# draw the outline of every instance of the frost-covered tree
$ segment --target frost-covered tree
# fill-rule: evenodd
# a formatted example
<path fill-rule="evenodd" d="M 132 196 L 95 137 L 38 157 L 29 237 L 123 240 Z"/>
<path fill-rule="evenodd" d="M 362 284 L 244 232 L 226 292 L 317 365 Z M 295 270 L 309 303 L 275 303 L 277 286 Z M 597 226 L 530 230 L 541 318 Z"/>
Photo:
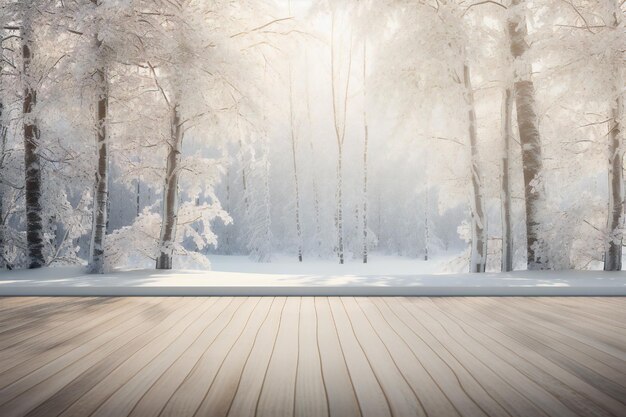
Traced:
<path fill-rule="evenodd" d="M 609 65 L 612 69 L 612 82 L 614 86 L 609 94 L 609 102 L 610 112 L 608 120 L 608 187 L 609 191 L 608 202 L 608 218 L 607 223 L 608 241 L 604 256 L 604 270 L 613 271 L 622 269 L 622 256 L 624 217 L 624 145 L 624 130 L 623 126 L 624 114 L 624 51 L 623 47 L 624 35 L 624 14 L 620 7 L 623 2 L 616 0 L 607 2 L 604 15 L 607 22 L 605 30 L 611 33 L 608 40 L 608 54 Z M 621 30 L 621 36 L 617 33 Z"/>
<path fill-rule="evenodd" d="M 543 167 L 542 147 L 538 113 L 536 104 L 535 89 L 532 77 L 532 63 L 528 56 L 529 44 L 527 38 L 528 34 L 526 18 L 526 0 L 511 0 L 507 25 L 511 53 L 515 70 L 514 81 L 517 122 L 522 153 L 526 210 L 527 262 L 528 269 L 543 269 L 550 261 L 537 252 L 540 238 L 538 234 L 538 220 L 544 199 L 544 187 L 541 176 Z"/>

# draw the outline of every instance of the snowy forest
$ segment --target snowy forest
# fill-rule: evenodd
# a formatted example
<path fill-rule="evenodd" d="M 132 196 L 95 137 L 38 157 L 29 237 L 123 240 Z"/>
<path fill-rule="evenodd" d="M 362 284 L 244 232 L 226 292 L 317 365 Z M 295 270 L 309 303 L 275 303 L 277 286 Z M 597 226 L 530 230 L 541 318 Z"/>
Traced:
<path fill-rule="evenodd" d="M 0 269 L 11 269 L 78 264 L 95 273 L 137 266 L 161 269 L 190 267 L 210 268 L 210 255 L 244 255 L 257 262 L 271 262 L 279 254 L 303 263 L 329 258 L 340 264 L 376 262 L 375 253 L 425 260 L 451 253 L 450 270 L 476 272 L 524 269 L 590 269 L 621 270 L 624 220 L 624 102 L 626 35 L 624 0 L 0 0 Z"/>

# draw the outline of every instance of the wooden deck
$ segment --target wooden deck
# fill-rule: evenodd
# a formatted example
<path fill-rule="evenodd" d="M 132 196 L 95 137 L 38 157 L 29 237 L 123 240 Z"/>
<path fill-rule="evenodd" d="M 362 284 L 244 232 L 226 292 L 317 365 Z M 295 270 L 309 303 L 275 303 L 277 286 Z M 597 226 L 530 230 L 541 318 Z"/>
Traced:
<path fill-rule="evenodd" d="M 626 298 L 380 298 L 274 297 L 150 298 L 0 298 L 0 416 L 109 416 L 113 417 L 136 416 L 338 416 L 508 416 L 512 417 L 551 416 L 626 416 Z"/>

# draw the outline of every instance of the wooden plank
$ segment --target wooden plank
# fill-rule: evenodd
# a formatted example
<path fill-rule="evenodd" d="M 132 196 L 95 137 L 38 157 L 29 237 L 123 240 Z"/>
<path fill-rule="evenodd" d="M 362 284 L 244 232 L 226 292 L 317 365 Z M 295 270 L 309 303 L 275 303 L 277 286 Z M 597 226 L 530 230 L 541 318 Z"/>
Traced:
<path fill-rule="evenodd" d="M 328 302 L 326 297 L 315 297 L 314 301 L 317 337 L 317 347 L 320 356 L 321 372 L 328 404 L 328 415 L 333 416 L 341 416 L 352 417 L 362 415 L 352 380 L 340 342 L 339 337 Z"/>
<path fill-rule="evenodd" d="M 446 396 L 445 390 L 441 389 L 436 380 L 423 365 L 419 355 L 412 351 L 409 346 L 393 329 L 380 313 L 373 300 L 366 298 L 359 298 L 355 301 L 350 299 L 345 300 L 346 305 L 354 304 L 352 308 L 358 307 L 362 312 L 370 327 L 369 331 L 375 333 L 393 360 L 394 364 L 403 377 L 410 385 L 415 395 L 424 409 L 427 415 L 456 416 L 461 415 L 459 406 L 455 406 L 453 402 Z M 486 416 L 466 395 L 462 395 L 463 405 L 469 405 L 473 416 Z"/>
<path fill-rule="evenodd" d="M 20 298 L 14 298 L 15 303 L 10 306 L 0 309 L 0 315 L 3 319 L 0 325 L 0 335 L 21 325 L 34 322 L 40 322 L 44 320 L 49 320 L 49 316 L 51 312 L 58 314 L 59 310 L 66 311 L 78 308 L 84 308 L 95 301 L 93 297 L 85 298 L 53 298 L 31 297 L 32 300 Z"/>
<path fill-rule="evenodd" d="M 499 310 L 506 311 L 510 321 L 516 321 L 520 320 L 532 324 L 534 331 L 539 332 L 545 332 L 551 340 L 556 340 L 557 337 L 564 340 L 574 348 L 584 352 L 589 355 L 604 363 L 608 366 L 621 371 L 626 369 L 626 362 L 618 357 L 619 353 L 584 333 L 573 332 L 557 324 L 538 318 L 527 313 L 523 309 L 517 308 L 517 304 L 510 300 L 506 302 L 499 302 L 490 300 L 483 300 L 483 303 L 488 302 L 490 307 Z"/>
<path fill-rule="evenodd" d="M 0 374 L 0 404 L 4 403 L 25 390 L 47 378 L 106 342 L 115 336 L 120 324 L 125 323 L 129 318 L 140 314 L 148 308 L 146 304 L 128 305 L 109 312 L 112 316 L 104 315 L 104 323 L 100 322 L 103 327 L 98 327 L 96 331 L 85 329 L 86 336 L 64 346 L 63 352 L 59 353 L 56 349 L 45 350 L 40 354 L 23 364 L 15 366 Z"/>
<path fill-rule="evenodd" d="M 275 338 L 282 309 L 282 304 L 276 302 L 274 297 L 270 298 L 264 297 L 260 303 L 259 310 L 254 313 L 252 318 L 246 325 L 244 331 L 221 363 L 215 377 L 208 388 L 208 392 L 197 409 L 196 415 L 207 417 L 225 417 L 228 413 L 238 389 L 243 371 L 248 364 L 257 365 L 249 360 L 258 342 L 263 339 L 264 335 L 268 335 L 272 341 Z"/>
<path fill-rule="evenodd" d="M 618 348 L 626 347 L 626 336 L 625 332 L 616 332 L 616 326 L 603 323 L 604 322 L 592 319 L 580 313 L 582 309 L 579 309 L 575 312 L 568 311 L 564 312 L 562 307 L 559 309 L 555 309 L 541 302 L 539 298 L 534 297 L 529 299 L 527 303 L 529 310 L 533 311 L 537 314 L 541 314 L 547 317 L 553 318 L 554 320 L 565 321 L 568 327 L 571 326 L 578 329 L 587 329 L 596 334 L 598 338 L 603 338 Z"/>
<path fill-rule="evenodd" d="M 186 330 L 199 322 L 203 324 L 210 322 L 210 318 L 215 316 L 231 303 L 233 299 L 220 299 L 215 305 L 204 299 L 200 300 L 201 306 L 187 315 L 174 327 L 136 352 L 62 413 L 61 416 L 67 417 L 71 416 L 80 417 L 87 415 L 91 415 L 118 390 L 160 354 L 168 348 L 177 338 L 182 337 Z"/>
<path fill-rule="evenodd" d="M 440 323 L 427 317 L 420 306 L 405 299 L 394 299 L 393 303 L 387 302 L 388 306 L 411 327 L 419 330 L 419 332 L 432 347 L 439 348 L 446 362 L 457 369 L 463 368 L 470 376 L 474 383 L 480 385 L 483 391 L 487 393 L 489 397 L 500 405 L 506 414 L 516 417 L 539 416 L 547 415 L 533 403 L 507 384 L 500 375 L 472 356 L 471 351 L 467 350 L 452 337 L 449 331 Z"/>
<path fill-rule="evenodd" d="M 286 302 L 281 319 L 278 333 L 270 361 L 265 374 L 261 391 L 256 407 L 255 417 L 272 417 L 293 416 L 294 411 L 296 382 L 299 348 L 298 342 L 299 338 L 300 297 L 289 297 Z"/>
<path fill-rule="evenodd" d="M 392 407 L 366 355 L 360 346 L 358 341 L 353 331 L 340 299 L 336 298 L 329 298 L 325 300 L 329 305 L 334 324 L 348 369 L 350 373 L 355 393 L 359 402 L 361 411 L 364 416 L 378 416 L 380 417 L 392 415 Z"/>
<path fill-rule="evenodd" d="M 0 387 L 5 387 L 9 384 L 27 375 L 75 350 L 97 338 L 101 340 L 107 336 L 107 331 L 112 328 L 126 317 L 130 317 L 134 314 L 139 314 L 151 305 L 141 302 L 133 303 L 129 302 L 117 308 L 104 311 L 72 329 L 67 327 L 58 334 L 51 333 L 47 340 L 34 340 L 23 348 L 23 357 L 18 352 L 14 355 L 10 355 L 1 361 L 2 367 L 0 374 Z"/>
<path fill-rule="evenodd" d="M 626 390 L 626 373 L 613 366 L 608 365 L 597 358 L 602 359 L 602 353 L 586 345 L 578 343 L 574 340 L 563 336 L 555 332 L 550 332 L 537 325 L 533 325 L 527 320 L 521 320 L 512 314 L 508 314 L 501 308 L 495 308 L 490 304 L 485 304 L 486 299 L 474 299 L 474 303 L 487 308 L 473 308 L 473 313 L 481 316 L 486 320 L 492 320 L 497 329 L 533 351 L 537 351 L 563 368 L 585 380 L 622 403 L 626 404 L 626 399 L 623 394 Z"/>
<path fill-rule="evenodd" d="M 144 300 L 138 300 L 134 303 L 127 300 L 109 300 L 105 303 L 96 301 L 83 305 L 85 307 L 66 311 L 64 304 L 57 309 L 50 310 L 45 319 L 35 321 L 9 331 L 0 337 L 0 349 L 3 353 L 0 371 L 6 369 L 6 362 L 14 363 L 11 356 L 17 354 L 23 359 L 27 348 L 34 348 L 47 351 L 47 345 L 54 346 L 56 338 L 65 336 L 70 341 L 80 325 L 100 319 L 102 315 L 109 314 L 118 307 L 124 306 L 128 307 L 134 304 L 148 302 Z"/>
<path fill-rule="evenodd" d="M 554 363 L 489 325 L 491 319 L 484 317 L 476 317 L 470 307 L 472 303 L 472 299 L 454 300 L 451 306 L 449 300 L 444 299 L 437 303 L 438 307 L 453 320 L 477 331 L 469 333 L 480 344 L 500 358 L 513 366 L 522 373 L 543 387 L 546 391 L 551 393 L 565 405 L 579 415 L 608 417 L 626 412 L 626 406 L 612 398 L 585 381 L 570 373 Z"/>
<path fill-rule="evenodd" d="M 4 335 L 0 340 L 0 349 L 6 356 L 12 351 L 21 351 L 26 343 L 37 343 L 42 341 L 46 341 L 53 335 L 65 332 L 71 331 L 77 323 L 83 323 L 92 319 L 96 319 L 103 314 L 109 313 L 111 309 L 115 309 L 117 304 L 129 304 L 129 299 L 105 299 L 101 301 L 92 301 L 94 308 L 79 309 L 71 311 L 68 315 L 60 314 L 58 310 L 53 309 L 47 314 L 43 324 L 39 323 Z"/>
<path fill-rule="evenodd" d="M 28 417 L 46 417 L 50 415 L 58 415 L 88 392 L 138 351 L 154 340 L 160 337 L 175 326 L 186 316 L 195 310 L 199 309 L 202 305 L 198 300 L 177 298 L 168 300 L 168 308 L 161 308 L 154 317 L 144 317 L 144 322 L 142 327 L 133 332 L 137 336 L 130 339 L 115 351 L 98 361 L 94 359 L 87 370 L 77 376 L 38 406 L 28 413 Z M 76 369 L 77 363 L 73 366 L 68 368 L 73 374 L 82 368 Z M 57 377 L 52 381 L 57 382 L 61 379 Z M 50 384 L 45 384 L 48 389 Z"/>
<path fill-rule="evenodd" d="M 266 415 L 329 416 L 442 415 L 470 417 L 498 416 L 525 417 L 552 415 L 602 417 L 626 415 L 626 325 L 621 320 L 626 298 L 326 298 L 152 298 L 89 299 L 72 298 L 0 299 L 0 329 L 0 341 L 6 348 L 0 357 L 6 368 L 0 375 L 0 413 L 1 417 L 96 416 L 231 416 Z"/>
<path fill-rule="evenodd" d="M 132 411 L 131 416 L 144 416 L 193 415 L 200 405 L 229 349 L 238 341 L 239 337 L 255 314 L 264 315 L 263 307 L 268 307 L 272 300 L 266 300 L 261 303 L 259 299 L 248 299 L 229 317 L 224 316 L 212 323 L 196 341 L 159 379 L 142 398 Z M 259 303 L 261 308 L 259 312 Z"/>
<path fill-rule="evenodd" d="M 96 339 L 85 344 L 41 368 L 18 381 L 15 385 L 22 392 L 0 408 L 1 415 L 10 416 L 17 416 L 33 409 L 53 396 L 61 390 L 65 393 L 71 392 L 67 386 L 76 378 L 112 353 L 116 352 L 120 347 L 141 333 L 142 326 L 146 330 L 158 323 L 163 316 L 158 313 L 157 306 L 152 306 L 136 314 L 124 318 L 118 321 L 116 326 L 100 337 L 105 341 L 100 345 Z M 145 314 L 150 314 L 154 321 L 146 320 Z M 47 416 L 51 413 L 50 409 L 46 409 Z M 67 401 L 62 408 L 68 407 Z"/>
<path fill-rule="evenodd" d="M 626 330 L 626 312 L 618 312 L 620 311 L 611 312 L 604 308 L 599 308 L 596 299 L 590 300 L 590 302 L 582 304 L 579 300 L 567 298 L 537 298 L 536 301 L 542 304 L 544 308 L 554 311 L 560 311 L 562 315 L 566 311 L 568 315 L 582 315 L 594 321 L 604 323 L 614 329 L 619 329 Z"/>
<path fill-rule="evenodd" d="M 414 387 L 421 385 L 413 378 L 409 381 L 400 370 L 397 360 L 393 358 L 389 349 L 382 341 L 365 316 L 362 310 L 351 296 L 339 299 L 342 305 L 351 330 L 355 337 L 359 346 L 366 356 L 371 367 L 388 400 L 392 415 L 427 416 L 425 409 Z M 443 401 L 437 404 L 428 402 L 434 409 L 440 411 L 445 407 Z M 448 405 L 447 410 L 452 412 L 452 416 L 456 415 L 454 408 Z M 338 313 L 336 317 L 342 314 Z"/>
<path fill-rule="evenodd" d="M 528 377 L 518 369 L 495 355 L 492 349 L 487 350 L 485 346 L 475 341 L 475 332 L 466 326 L 462 326 L 457 322 L 453 320 L 436 306 L 441 303 L 443 299 L 429 299 L 420 301 L 420 310 L 433 320 L 439 322 L 442 327 L 448 330 L 452 338 L 470 354 L 474 361 L 479 361 L 498 375 L 508 385 L 550 416 L 556 415 L 574 417 L 578 414 L 566 406 L 553 394 L 545 390 L 545 388 Z"/>
<path fill-rule="evenodd" d="M 329 417 L 329 409 L 325 388 L 318 343 L 318 324 L 314 302 L 314 298 L 310 297 L 301 298 L 299 328 L 299 352 L 297 368 L 295 396 L 295 406 L 294 413 L 295 417 Z"/>
<path fill-rule="evenodd" d="M 544 311 L 540 312 L 527 303 L 520 303 L 519 300 L 512 299 L 511 304 L 530 316 L 535 320 L 541 319 L 544 326 L 552 328 L 562 334 L 566 334 L 582 342 L 595 347 L 600 350 L 613 356 L 623 362 L 626 362 L 626 352 L 624 349 L 624 341 L 616 340 L 613 335 L 609 335 L 602 331 L 597 331 L 593 325 L 586 325 L 586 323 L 576 322 L 570 320 L 565 317 L 548 313 Z"/>
<path fill-rule="evenodd" d="M 393 311 L 384 299 L 378 298 L 373 300 L 373 304 L 388 324 L 402 339 L 408 345 L 417 361 L 421 363 L 446 394 L 447 398 L 456 405 L 456 409 L 465 416 L 506 415 L 506 411 L 481 385 L 443 345 L 427 331 L 419 326 L 412 323 L 413 319 L 407 310 Z"/>
<path fill-rule="evenodd" d="M 166 371 L 174 369 L 181 358 L 185 361 L 190 353 L 192 359 L 197 358 L 198 350 L 203 351 L 209 342 L 213 346 L 223 340 L 218 337 L 237 332 L 238 326 L 242 326 L 249 317 L 255 306 L 248 298 L 239 298 L 222 315 L 214 316 L 207 326 L 209 316 L 205 316 L 197 320 L 180 336 L 175 339 L 166 349 L 111 396 L 91 415 L 100 417 L 126 415 L 130 414 L 137 403 Z M 183 391 L 193 397 L 194 394 L 202 391 L 207 379 L 212 378 L 210 369 L 203 368 L 200 372 L 200 382 L 188 387 Z M 181 415 L 192 415 L 194 407 L 185 410 Z M 202 367 L 202 361 L 196 364 L 194 371 Z M 193 380 L 193 373 L 186 378 L 185 382 Z M 163 391 L 162 395 L 171 395 L 171 392 Z M 182 370 L 188 370 L 191 368 L 186 366 Z M 162 415 L 168 415 L 165 409 Z M 197 402 L 201 400 L 201 395 Z"/>
<path fill-rule="evenodd" d="M 255 415 L 257 405 L 267 370 L 275 345 L 287 300 L 285 297 L 277 297 L 274 303 L 280 306 L 280 314 L 277 316 L 272 315 L 268 322 L 272 325 L 267 331 L 260 334 L 251 352 L 243 371 L 233 400 L 226 415 L 235 417 Z"/>

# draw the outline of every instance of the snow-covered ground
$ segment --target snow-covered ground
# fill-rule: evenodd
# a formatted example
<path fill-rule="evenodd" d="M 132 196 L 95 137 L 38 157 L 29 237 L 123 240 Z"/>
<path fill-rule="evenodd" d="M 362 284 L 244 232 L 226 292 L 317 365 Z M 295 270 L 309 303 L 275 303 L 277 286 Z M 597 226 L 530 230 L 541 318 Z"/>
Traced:
<path fill-rule="evenodd" d="M 216 256 L 211 258 L 213 271 L 191 270 L 158 271 L 145 269 L 119 271 L 102 275 L 86 275 L 81 267 L 64 267 L 4 272 L 0 273 L 0 295 L 118 296 L 123 295 L 177 296 L 214 295 L 327 295 L 375 296 L 380 295 L 439 295 L 443 296 L 468 295 L 500 296 L 547 295 L 615 295 L 626 296 L 626 272 L 609 273 L 598 271 L 519 271 L 511 273 L 459 274 L 437 274 L 447 259 L 426 262 L 396 257 L 375 257 L 366 265 L 355 262 L 339 265 L 331 261 L 313 261 L 299 263 L 283 257 L 270 264 L 254 263 L 243 257 Z"/>

